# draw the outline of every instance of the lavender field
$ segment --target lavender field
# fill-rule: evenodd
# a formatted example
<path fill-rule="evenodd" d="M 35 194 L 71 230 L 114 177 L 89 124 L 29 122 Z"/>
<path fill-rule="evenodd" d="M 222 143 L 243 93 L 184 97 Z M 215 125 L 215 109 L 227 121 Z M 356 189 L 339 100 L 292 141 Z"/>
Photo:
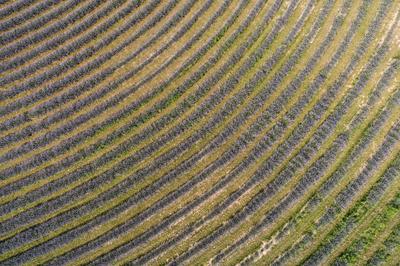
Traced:
<path fill-rule="evenodd" d="M 383 0 L 111 0 L 0 0 L 0 265 L 400 265 L 400 1 Z"/>

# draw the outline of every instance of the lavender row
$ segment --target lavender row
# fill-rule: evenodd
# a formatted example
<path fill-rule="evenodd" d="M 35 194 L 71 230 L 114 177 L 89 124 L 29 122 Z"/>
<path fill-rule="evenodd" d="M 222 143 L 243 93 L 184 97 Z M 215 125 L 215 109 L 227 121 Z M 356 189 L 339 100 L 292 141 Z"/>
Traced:
<path fill-rule="evenodd" d="M 54 96 L 46 102 L 35 106 L 32 109 L 18 115 L 0 124 L 0 130 L 6 130 L 31 120 L 35 116 L 41 115 L 52 110 L 60 105 L 77 98 L 77 97 L 91 86 L 94 86 L 106 78 L 106 76 L 101 77 L 101 78 L 83 83 L 68 90 L 60 96 Z M 98 99 L 112 89 L 110 88 L 107 89 L 103 88 L 89 96 L 86 100 L 82 100 L 65 111 L 61 114 L 57 114 L 47 118 L 47 123 L 54 123 L 65 117 L 67 117 L 66 112 L 77 111 L 85 105 Z M 3 146 L 22 138 L 24 136 L 26 137 L 40 129 L 36 126 L 29 126 L 18 132 L 14 132 L 4 137 L 0 143 Z M 177 1 L 172 1 L 160 12 L 152 19 L 150 23 L 145 26 L 136 34 L 130 38 L 124 44 L 128 44 L 134 40 L 156 23 L 170 11 L 176 2 Z M 94 48 L 87 51 L 76 56 L 71 62 L 79 63 L 81 59 L 91 55 L 95 51 L 108 44 L 119 35 L 112 35 L 112 38 L 105 38 L 100 46 L 92 47 Z M 147 12 L 152 9 L 157 2 L 152 2 L 146 8 L 145 12 L 141 12 L 137 16 L 133 16 L 127 25 L 133 25 L 146 16 Z M 118 49 L 122 49 L 126 46 L 124 45 L 118 47 Z M 107 56 L 111 57 L 115 53 L 109 53 Z M 120 33 L 122 33 L 124 29 L 120 29 Z M 86 41 L 83 39 L 81 45 Z M 66 51 L 70 49 L 66 49 L 60 56 Z M 61 67 L 66 67 L 62 63 Z M 42 120 L 41 124 L 46 123 Z M 108 74 L 112 74 L 112 72 L 107 72 Z M 119 64 L 120 67 L 123 66 Z M 115 86 L 119 84 L 114 84 Z"/>
<path fill-rule="evenodd" d="M 70 14 L 63 20 L 58 21 L 53 25 L 40 31 L 35 33 L 31 36 L 28 37 L 21 40 L 17 40 L 17 42 L 6 46 L 0 49 L 0 59 L 4 59 L 12 56 L 16 53 L 29 46 L 42 40 L 50 35 L 54 34 L 61 30 L 66 28 L 70 24 L 80 19 L 92 11 L 101 4 L 101 0 L 94 0 L 87 4 L 81 8 L 75 11 Z"/>
<path fill-rule="evenodd" d="M 254 206 L 249 206 L 246 210 L 246 207 L 242 212 L 238 213 L 236 219 L 234 218 L 228 223 L 224 225 L 224 226 L 217 230 L 213 234 L 206 238 L 202 241 L 194 248 L 186 253 L 178 259 L 178 262 L 183 261 L 188 258 L 196 252 L 204 248 L 221 235 L 222 233 L 227 231 L 229 226 L 234 226 L 238 221 L 243 219 L 248 216 L 248 213 L 250 213 L 256 209 L 256 206 L 260 206 L 260 201 L 264 201 L 263 194 L 266 198 L 267 194 L 271 196 L 271 193 L 266 193 L 266 191 L 271 192 L 274 190 L 274 186 L 279 186 L 280 183 L 285 183 L 285 180 L 280 180 L 276 179 L 277 184 L 272 183 L 272 185 L 270 184 L 268 188 L 261 193 L 254 200 Z M 267 163 L 260 172 L 264 173 L 264 174 L 269 172 L 275 162 L 275 165 L 281 161 L 277 160 L 273 160 L 274 163 L 267 161 Z M 343 116 L 344 110 L 349 103 L 348 101 L 344 101 L 342 105 L 342 109 L 339 114 Z M 362 50 L 366 48 L 364 45 L 361 45 L 358 50 L 358 51 L 354 57 L 356 57 L 362 54 Z M 351 73 L 351 71 L 346 71 L 350 68 L 353 68 L 356 61 L 352 61 L 344 73 Z M 342 81 L 335 84 L 336 89 L 332 91 L 336 91 L 344 80 L 343 75 L 340 80 Z M 329 100 L 333 95 L 329 93 L 325 95 L 327 96 L 324 100 Z M 292 145 L 288 145 L 282 150 L 288 150 Z M 346 99 L 354 99 L 351 94 Z M 353 90 L 354 94 L 357 90 Z"/>
<path fill-rule="evenodd" d="M 153 231 L 153 230 L 152 229 L 152 231 Z"/>
<path fill-rule="evenodd" d="M 350 202 L 349 201 L 364 185 L 368 180 L 374 171 L 379 165 L 387 156 L 391 149 L 400 139 L 400 125 L 397 125 L 388 135 L 381 147 L 373 157 L 369 159 L 367 165 L 363 170 L 346 188 L 346 189 L 341 192 L 336 198 L 335 203 L 342 209 L 346 208 Z"/>
<path fill-rule="evenodd" d="M 284 127 L 286 123 L 278 123 L 276 127 L 263 140 L 251 153 L 243 162 L 239 167 L 232 171 L 229 178 L 225 177 L 223 179 L 219 184 L 213 187 L 212 191 L 214 193 L 220 189 L 235 176 L 248 166 L 245 164 L 249 164 L 261 155 L 262 149 L 266 149 L 267 146 L 270 146 L 276 137 L 283 132 L 282 128 L 279 133 L 278 127 Z M 190 228 L 183 233 L 178 236 L 180 239 L 183 238 L 193 230 L 194 228 L 199 226 L 206 221 L 210 219 L 220 212 L 226 207 L 237 199 L 237 197 L 252 185 L 248 183 L 241 189 L 241 193 L 235 193 L 231 195 L 229 200 L 225 201 L 217 210 L 213 212 L 205 219 L 199 222 L 194 226 Z M 147 255 L 139 260 L 141 264 L 144 260 L 144 259 L 148 260 L 149 259 L 157 254 L 157 252 L 161 252 L 167 248 L 171 247 L 171 243 L 176 243 L 177 239 L 173 239 L 156 249 L 151 254 Z M 276 108 L 282 105 L 276 102 L 275 107 L 271 108 L 272 113 L 280 112 Z M 269 122 L 262 119 L 257 121 L 262 123 L 263 125 Z M 257 123 L 252 126 L 257 127 L 261 125 Z M 251 132 L 247 133 L 251 135 L 255 133 L 250 131 Z M 236 144 L 240 145 L 240 141 L 245 142 L 241 140 Z"/>
<path fill-rule="evenodd" d="M 315 265 L 322 261 L 334 248 L 342 242 L 342 241 L 351 231 L 357 224 L 357 219 L 353 219 L 350 215 L 344 219 L 343 223 L 337 226 L 337 230 L 332 231 L 329 237 L 329 240 L 320 245 L 316 251 L 311 256 L 306 259 L 305 263 L 312 265 Z M 372 189 L 368 193 L 365 197 L 368 203 L 372 205 L 376 203 L 384 194 L 385 190 L 390 184 L 400 173 L 399 163 L 390 166 Z M 346 187 L 345 191 L 348 190 L 352 190 L 353 185 L 359 180 L 364 178 L 367 173 L 371 173 L 372 169 L 376 167 L 375 164 L 379 159 L 380 153 L 384 153 L 390 148 L 385 142 L 378 152 L 374 154 L 373 159 L 369 160 L 368 164 L 361 174 L 357 176 L 356 180 Z M 346 201 L 350 201 L 353 199 L 354 193 L 352 193 L 347 195 Z M 399 133 L 399 126 L 397 126 L 396 132 Z M 391 142 L 391 136 L 386 141 Z M 340 208 L 343 208 L 340 202 L 339 204 Z"/>
<path fill-rule="evenodd" d="M 117 230 L 105 237 L 102 237 L 101 242 L 107 241 L 112 234 L 115 238 L 116 231 L 120 234 L 137 223 L 137 219 L 142 220 L 146 218 L 154 212 L 154 208 L 158 209 L 163 206 L 172 202 L 178 197 L 190 190 L 195 185 L 206 178 L 209 175 L 228 161 L 240 151 L 247 143 L 249 141 L 242 138 L 235 144 L 233 149 L 230 149 L 215 165 L 214 163 L 199 175 L 192 179 L 173 193 L 164 198 L 162 202 L 158 202 L 157 204 L 135 218 L 133 223 L 126 224 Z M 197 161 L 205 155 L 210 149 L 214 149 L 218 143 L 214 140 L 211 144 L 211 148 L 209 144 L 206 150 L 204 150 L 192 157 L 182 165 L 159 180 L 150 187 L 142 191 L 138 197 L 139 198 L 147 197 L 150 193 L 154 193 L 155 190 L 175 178 L 177 171 L 185 171 Z M 208 194 L 207 196 L 203 195 L 201 200 L 197 199 L 195 204 L 190 204 L 190 206 L 186 206 L 185 209 L 190 211 L 194 206 L 199 204 L 208 197 L 216 192 L 216 187 L 213 187 L 213 192 Z M 216 140 L 220 139 L 219 142 L 226 138 L 233 129 L 228 127 L 226 131 L 219 136 Z M 83 251 L 81 250 L 86 250 L 93 248 L 93 245 L 78 248 L 80 255 Z M 245 137 L 254 137 L 255 132 L 251 132 Z M 76 250 L 71 254 L 67 257 L 76 256 L 77 250 Z M 127 201 L 133 202 L 137 201 L 135 196 L 135 199 L 130 199 Z M 183 215 L 180 210 L 179 216 Z M 231 126 L 237 124 L 233 122 Z M 151 233 L 155 232 L 153 229 Z M 182 175 L 182 172 L 178 173 Z M 221 189 L 220 185 L 218 189 Z M 99 246 L 99 243 L 95 244 Z"/>
<path fill-rule="evenodd" d="M 56 36 L 45 44 L 34 48 L 22 55 L 14 57 L 5 64 L 0 65 L 3 71 L 18 67 L 23 64 L 27 63 L 31 59 L 50 49 L 50 54 L 33 62 L 30 64 L 12 72 L 1 80 L 2 84 L 5 85 L 19 79 L 25 78 L 37 71 L 49 65 L 55 61 L 64 58 L 77 50 L 91 40 L 96 38 L 106 31 L 116 23 L 129 16 L 129 21 L 115 33 L 107 37 L 104 36 L 100 43 L 87 48 L 71 58 L 50 70 L 48 74 L 33 78 L 24 83 L 28 83 L 37 80 L 37 83 L 32 83 L 30 88 L 41 84 L 50 78 L 56 76 L 74 66 L 83 61 L 108 44 L 119 36 L 123 30 L 128 28 L 147 16 L 149 12 L 157 6 L 159 2 L 153 1 L 146 5 L 138 13 L 132 12 L 139 7 L 141 2 L 134 2 L 122 8 L 114 16 L 109 16 L 109 13 L 123 4 L 122 0 L 117 2 L 112 2 L 89 17 L 84 20 L 67 32 Z M 99 25 L 94 24 L 104 16 L 108 16 L 107 20 Z M 64 45 L 59 45 L 72 38 L 75 37 L 78 39 Z M 95 25 L 93 29 L 86 33 L 85 30 Z M 81 32 L 85 33 L 80 36 Z"/>
<path fill-rule="evenodd" d="M 32 141 L 24 143 L 24 144 L 6 153 L 0 157 L 0 162 L 8 161 L 17 157 L 22 154 L 33 150 L 45 145 L 54 140 L 63 134 L 71 131 L 96 116 L 102 113 L 113 106 L 118 104 L 126 97 L 135 91 L 145 83 L 164 69 L 185 51 L 188 45 L 189 47 L 201 36 L 197 36 L 197 38 L 186 44 L 184 48 L 180 50 L 164 64 L 154 72 L 133 87 L 129 88 L 118 95 L 106 101 L 95 107 L 90 111 L 81 115 L 72 121 L 66 122 L 60 127 L 39 137 Z M 192 25 L 203 12 L 208 8 L 211 3 L 209 0 L 204 7 L 190 20 L 176 36 L 173 40 L 166 45 L 168 46 L 181 37 Z M 133 75 L 150 63 L 153 58 L 158 55 L 158 52 L 153 54 L 152 59 L 147 60 L 131 71 L 127 75 Z M 93 98 L 97 98 L 99 93 L 95 91 L 90 97 L 78 102 L 79 107 L 82 107 L 86 105 L 85 101 L 93 101 Z M 105 91 L 109 91 L 112 88 L 116 88 L 115 84 L 119 84 L 128 77 L 124 76 L 116 81 L 114 81 L 112 85 L 104 88 Z M 62 118 L 64 118 L 74 111 L 73 105 L 67 112 L 57 113 Z M 38 124 L 42 127 L 47 127 L 50 125 L 46 124 Z M 94 128 L 92 128 L 85 131 L 86 134 Z M 44 157 L 43 153 L 39 155 L 39 157 Z M 35 160 L 35 158 L 31 158 L 30 161 Z M 203 28 L 202 33 L 207 29 Z M 57 149 L 57 147 L 52 147 L 52 149 Z M 69 148 L 73 147 L 70 144 Z"/>
<path fill-rule="evenodd" d="M 54 187 L 55 186 L 51 186 L 53 190 Z M 110 155 L 109 153 L 107 156 Z M 10 192 L 9 189 L 8 192 Z M 10 188 L 9 186 L 8 189 Z M 49 192 L 51 191 L 46 191 Z M 123 146 L 122 145 L 122 147 L 123 147 Z M 32 181 L 32 180 L 31 179 L 31 181 Z M 54 184 L 53 183 L 53 185 L 54 185 Z M 15 189 L 15 186 L 14 187 Z M 4 190 L 3 191 L 4 193 Z"/>
<path fill-rule="evenodd" d="M 377 265 L 383 265 L 385 261 L 391 254 L 396 255 L 392 252 L 400 245 L 400 224 L 398 224 L 393 230 L 390 234 L 388 238 L 383 242 L 383 247 L 379 248 L 372 256 L 368 261 L 366 265 L 370 266 Z"/>
<path fill-rule="evenodd" d="M 280 264 L 292 257 L 293 257 L 293 254 L 298 254 L 301 248 L 311 241 L 314 238 L 310 238 L 308 233 L 305 234 L 306 239 L 304 239 L 297 244 L 296 244 L 289 249 L 281 256 L 275 260 L 273 264 Z M 331 179 L 327 179 L 329 180 L 322 185 L 322 186 L 306 204 L 305 212 L 310 212 L 317 204 L 322 202 L 322 196 L 318 198 L 315 195 L 322 194 L 321 190 L 323 190 L 327 183 L 330 183 Z M 352 150 L 351 155 L 344 160 L 340 165 L 350 165 L 350 160 L 357 160 L 358 156 L 361 149 L 359 147 L 360 143 Z M 378 126 L 382 126 L 381 123 L 372 123 L 365 131 L 374 131 L 378 129 L 377 125 Z M 378 116 L 376 117 L 375 122 L 379 122 L 382 120 L 387 120 L 387 115 L 384 111 Z M 360 141 L 361 142 L 370 143 L 374 138 L 370 135 L 364 135 Z M 286 228 L 280 232 L 280 236 L 281 235 L 285 234 L 289 228 L 294 229 L 294 221 Z M 337 180 L 333 185 L 329 185 L 332 187 L 339 182 Z M 333 211 L 328 211 L 328 213 L 333 214 Z M 355 124 L 352 125 L 351 128 L 355 128 Z M 335 174 L 339 171 L 336 169 Z M 358 150 L 359 152 L 354 152 Z M 343 172 L 342 176 L 345 174 Z M 348 131 L 352 129 L 346 130 Z"/>
<path fill-rule="evenodd" d="M 333 112 L 318 130 L 311 141 L 293 158 L 293 166 L 290 161 L 288 168 L 282 171 L 281 175 L 286 176 L 277 184 L 281 185 L 287 183 L 291 176 L 295 173 L 296 169 L 300 169 L 304 167 L 305 163 L 319 148 L 329 134 L 336 126 L 337 121 L 340 121 L 340 117 L 346 113 L 347 109 L 350 105 L 350 102 L 345 99 L 343 103 Z M 262 223 L 253 228 L 247 235 L 231 246 L 224 252 L 220 254 L 217 258 L 222 258 L 255 235 L 265 227 L 273 222 L 284 210 L 283 207 L 272 211 L 265 217 Z M 310 185 L 316 182 L 319 177 L 329 165 L 328 163 L 322 164 L 323 168 L 314 166 L 308 172 L 300 181 L 298 185 L 303 189 L 298 191 L 304 191 Z M 385 73 L 381 79 L 386 81 L 392 80 L 396 67 L 392 66 Z M 287 207 L 291 207 L 289 203 L 293 203 L 297 198 L 291 196 L 280 202 L 278 206 L 283 204 Z M 339 147 L 343 149 L 348 140 L 344 140 L 346 133 L 339 135 L 338 140 L 343 144 Z M 337 155 L 328 155 L 329 162 L 333 162 Z M 289 195 L 296 194 L 299 198 L 301 195 L 297 193 L 297 187 Z M 303 185 L 301 182 L 308 179 L 307 185 Z M 288 198 L 290 198 L 291 202 L 286 202 Z M 317 143 L 313 143 L 314 139 L 318 141 Z"/>
<path fill-rule="evenodd" d="M 105 176 L 102 178 L 106 178 L 107 180 L 107 175 L 103 175 Z M 176 131 L 178 133 L 181 131 Z M 109 176 L 109 175 L 108 174 L 108 176 Z M 96 182 L 97 184 L 97 181 Z M 104 182 L 104 181 L 103 180 L 103 182 Z"/>
<path fill-rule="evenodd" d="M 58 65 L 53 68 L 46 73 L 34 76 L 21 85 L 14 87 L 10 90 L 2 92 L 1 97 L 12 97 L 24 91 L 32 89 L 42 84 L 51 78 L 60 74 L 82 62 L 91 56 L 97 51 L 109 44 L 124 32 L 145 18 L 159 3 L 157 0 L 153 0 L 139 12 L 131 16 L 125 25 L 92 47 L 80 52 L 69 60 Z M 135 34 L 126 40 L 113 50 L 86 64 L 64 78 L 56 81 L 48 85 L 37 92 L 29 96 L 33 98 L 25 97 L 14 102 L 0 109 L 0 114 L 4 115 L 12 112 L 25 105 L 31 104 L 77 81 L 85 75 L 105 62 L 143 34 L 164 16 L 166 15 L 165 10 L 159 12 L 156 22 L 152 19 L 153 23 L 148 23 Z M 19 74 L 26 75 L 46 66 L 57 60 L 69 55 L 89 41 L 102 33 L 121 19 L 125 18 L 139 3 L 135 2 L 125 8 L 93 30 L 69 44 L 62 46 L 47 56 L 24 68 L 19 72 L 10 73 L 17 79 Z M 6 69 L 16 67 L 39 54 L 45 51 L 49 45 L 36 47 L 26 54 L 16 58 L 8 65 L 1 66 Z M 90 16 L 84 25 L 78 25 L 72 29 L 72 33 L 77 34 L 100 18 L 97 16 Z M 57 46 L 70 38 L 71 31 L 53 38 L 53 44 L 52 48 L 57 48 Z M 113 2 L 98 13 L 108 13 L 114 7 Z M 96 84 L 96 79 L 92 79 L 85 82 Z M 34 108 L 31 115 L 35 115 L 37 111 Z M 167 10 L 173 9 L 170 2 Z M 102 76 L 98 74 L 95 78 L 99 79 Z M 143 49 L 147 48 L 149 44 L 145 44 Z M 116 67 L 122 67 L 121 63 Z M 109 71 L 113 70 L 109 66 Z M 14 79 L 12 75 L 10 81 Z M 7 79 L 2 81 L 7 83 Z M 168 24 L 164 28 L 168 28 Z"/>
<path fill-rule="evenodd" d="M 334 187 L 334 186 L 340 182 L 341 178 L 345 176 L 345 174 L 354 162 L 356 162 L 359 155 L 370 145 L 373 140 L 373 138 L 379 131 L 390 116 L 394 114 L 388 109 L 384 109 L 379 116 L 379 119 L 375 119 L 373 122 L 351 152 L 349 156 L 341 163 L 339 167 L 329 178 L 324 184 L 321 188 L 318 193 L 322 197 L 326 196 Z M 400 99 L 400 92 L 395 94 L 393 98 L 390 102 L 390 105 L 394 105 L 399 103 Z M 315 199 L 316 202 L 311 204 L 314 205 L 321 200 Z M 377 89 L 380 89 L 381 83 L 380 83 Z M 369 109 L 368 107 L 363 109 L 364 111 Z"/>
<path fill-rule="evenodd" d="M 40 28 L 47 23 L 56 18 L 60 16 L 66 11 L 78 3 L 78 1 L 68 1 L 56 9 L 49 12 L 47 14 L 41 15 L 43 13 L 52 6 L 59 2 L 55 0 L 49 0 L 41 2 L 25 12 L 21 13 L 16 16 L 11 18 L 8 20 L 0 22 L 0 31 L 8 31 L 0 35 L 0 44 L 4 45 L 10 42 L 24 34 L 28 32 L 31 32 Z M 32 18 L 33 17 L 35 18 L 27 24 L 20 27 L 16 26 Z"/>
<path fill-rule="evenodd" d="M 175 117 L 185 110 L 180 108 L 187 108 L 189 104 L 194 104 L 197 100 L 200 97 L 208 90 L 210 86 L 216 83 L 224 74 L 228 67 L 234 64 L 241 56 L 245 49 L 245 45 L 250 45 L 250 42 L 246 42 L 236 53 L 223 68 L 217 71 L 216 75 L 209 79 L 199 88 L 203 88 L 195 94 L 196 98 L 191 97 L 190 102 L 186 102 L 178 108 L 171 118 L 165 118 L 147 129 L 152 131 L 147 131 L 138 138 L 129 139 L 115 149 L 92 164 L 87 165 L 71 175 L 65 176 L 72 181 L 75 180 L 85 173 L 89 173 L 102 164 L 132 146 L 138 143 L 154 130 L 159 130 Z M 233 43 L 234 40 L 243 29 L 241 26 L 228 41 L 225 46 L 221 48 L 215 56 L 203 66 L 180 86 L 177 89 L 169 98 L 162 102 L 163 105 L 159 106 L 160 108 L 165 105 L 179 93 L 182 93 L 203 75 L 211 65 L 215 64 L 221 56 L 224 50 Z M 112 134 L 105 140 L 99 143 L 100 146 L 107 145 L 114 139 L 121 136 L 130 129 L 145 121 L 145 118 L 151 115 L 153 113 L 149 113 L 139 119 L 125 126 L 120 130 L 118 130 Z M 41 172 L 36 175 L 31 175 L 22 182 L 30 182 L 30 180 L 36 180 L 53 174 L 60 170 L 58 164 L 54 167 Z M 87 150 L 81 151 L 78 157 L 74 156 L 67 161 L 69 163 L 73 163 L 73 160 L 81 158 L 89 155 L 89 152 L 94 152 L 98 147 L 94 146 Z M 1 193 L 6 194 L 11 193 L 12 191 L 21 187 L 21 183 L 15 183 L 10 186 L 4 188 Z M 257 13 L 253 11 L 251 15 L 242 26 L 246 27 L 251 20 L 249 19 Z M 58 182 L 53 183 L 43 191 L 45 191 L 57 186 Z M 202 52 L 204 52 L 209 48 L 212 43 L 212 39 L 204 48 Z M 229 20 L 227 25 L 228 27 L 233 20 Z M 189 65 L 194 62 L 189 61 L 186 65 Z M 64 163 L 63 167 L 69 166 Z M 161 109 L 157 108 L 153 112 Z M 64 184 L 66 181 L 61 180 Z M 172 81 L 172 78 L 168 83 Z M 257 7 L 259 10 L 260 6 Z"/>
<path fill-rule="evenodd" d="M 22 23 L 25 21 L 30 19 L 40 13 L 54 5 L 58 1 L 50 0 L 45 0 L 23 12 L 19 12 L 19 14 L 6 20 L 0 22 L 0 31 L 6 31 L 13 27 Z M 0 2 L 1 4 L 5 4 L 3 3 Z"/>
<path fill-rule="evenodd" d="M 322 185 L 310 200 L 306 203 L 305 212 L 312 211 L 313 208 L 322 202 L 322 197 L 327 195 L 327 194 L 335 185 L 339 183 L 339 179 L 344 176 L 346 172 L 352 164 L 354 162 L 358 159 L 360 154 L 369 144 L 373 139 L 373 135 L 377 133 L 384 123 L 389 117 L 391 113 L 389 109 L 394 106 L 393 102 L 388 105 L 389 106 L 380 113 L 368 127 L 363 135 L 351 152 L 341 163 L 338 169 L 335 170 L 334 174 L 329 177 L 327 181 L 322 184 Z M 289 225 L 282 230 L 279 234 L 281 236 L 287 232 L 291 227 L 293 230 L 294 222 L 293 219 Z M 296 253 L 300 246 L 294 246 L 288 250 L 288 254 Z M 360 123 L 363 121 L 364 117 L 359 120 L 361 112 L 354 121 L 356 120 Z M 394 102 L 399 100 L 400 93 L 398 93 L 397 96 L 392 99 Z M 349 128 L 355 128 L 359 123 L 352 123 Z M 277 260 L 278 263 L 282 259 L 287 259 L 289 255 L 288 256 L 284 255 L 282 258 Z M 363 108 L 363 112 L 365 110 L 370 110 L 368 105 Z M 378 83 L 377 91 L 381 89 Z M 369 103 L 373 98 L 373 96 L 369 98 Z M 308 243 L 311 239 L 307 241 Z M 372 93 L 375 94 L 375 91 Z"/>
<path fill-rule="evenodd" d="M 3 17 L 10 16 L 12 13 L 17 12 L 24 8 L 24 7 L 28 6 L 34 2 L 36 0 L 18 0 L 20 1 L 15 1 L 15 2 L 5 7 L 0 9 L 0 17 Z"/>

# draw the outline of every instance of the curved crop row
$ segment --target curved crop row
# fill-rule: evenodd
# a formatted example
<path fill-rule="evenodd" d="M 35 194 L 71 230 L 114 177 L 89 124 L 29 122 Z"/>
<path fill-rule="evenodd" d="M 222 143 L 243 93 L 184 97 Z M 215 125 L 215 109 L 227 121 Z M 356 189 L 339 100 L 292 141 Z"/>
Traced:
<path fill-rule="evenodd" d="M 52 1 L 17 0 L 0 2 L 0 126 L 0 264 L 15 265 L 19 264 L 53 265 L 66 264 L 117 265 L 206 265 L 393 264 L 397 262 L 400 177 L 400 104 L 399 11 L 400 3 L 388 0 L 306 0 L 260 0 L 188 1 L 82 0 Z"/>
<path fill-rule="evenodd" d="M 264 196 L 268 195 L 271 196 L 277 185 L 278 187 L 283 184 L 287 181 L 284 181 L 284 177 L 283 174 L 281 179 L 278 177 L 275 182 L 277 182 L 269 185 L 267 190 L 266 188 L 262 193 L 261 193 L 257 196 Z M 273 169 L 274 165 L 278 164 L 280 159 L 272 157 L 270 157 L 272 158 L 266 162 L 268 163 L 265 163 L 263 168 L 259 172 L 260 174 L 265 175 L 269 169 Z M 219 236 L 222 229 L 227 230 L 228 226 L 230 226 L 237 223 L 237 222 L 245 217 L 245 213 L 250 213 L 255 210 L 254 209 L 249 207 L 248 208 L 243 210 L 244 211 L 237 214 L 241 214 L 239 220 L 234 220 L 235 219 L 230 220 L 233 222 L 227 224 L 220 229 L 217 231 Z M 333 95 L 328 94 L 326 98 L 322 100 L 324 101 L 333 100 Z M 262 202 L 263 201 L 259 201 L 258 202 L 257 197 L 252 200 L 258 205 L 254 206 L 259 206 Z M 282 150 L 281 153 L 289 147 L 292 145 L 288 144 L 286 145 L 288 146 L 282 146 Z M 319 113 L 318 109 L 314 109 L 316 110 L 314 114 L 311 113 L 311 114 L 310 118 L 314 116 L 315 116 L 315 114 Z M 296 137 L 293 136 L 292 144 L 293 146 L 294 141 L 297 141 Z M 341 83 L 336 83 L 336 88 L 339 88 L 340 84 Z M 280 153 L 276 152 L 276 156 L 281 156 Z M 323 141 L 322 137 L 317 139 L 319 141 Z M 343 104 L 344 108 L 348 106 L 349 105 Z M 318 105 L 315 107 L 319 108 L 323 107 L 323 105 L 318 107 Z M 332 121 L 333 121 L 337 120 L 334 116 Z M 307 125 L 307 122 L 303 122 L 303 125 Z M 357 61 L 352 61 L 353 65 Z M 330 126 L 335 126 L 331 122 Z M 345 73 L 350 73 L 350 71 L 346 71 Z M 297 168 L 298 167 L 302 165 L 297 164 Z M 310 119 L 308 123 L 312 123 Z M 329 132 L 327 129 L 325 134 Z M 305 129 L 303 132 L 306 133 Z M 290 168 L 287 168 L 291 170 L 288 171 L 292 171 Z M 293 109 L 294 111 L 297 109 Z M 318 145 L 315 146 L 318 147 Z"/>

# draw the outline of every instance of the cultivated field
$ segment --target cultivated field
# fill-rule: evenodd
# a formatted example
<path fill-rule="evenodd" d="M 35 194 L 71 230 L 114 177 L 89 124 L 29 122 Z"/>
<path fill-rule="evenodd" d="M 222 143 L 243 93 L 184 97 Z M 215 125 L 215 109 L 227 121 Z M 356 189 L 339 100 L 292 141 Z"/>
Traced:
<path fill-rule="evenodd" d="M 0 0 L 0 265 L 286 265 L 400 265 L 400 0 L 217 0 Z"/>

